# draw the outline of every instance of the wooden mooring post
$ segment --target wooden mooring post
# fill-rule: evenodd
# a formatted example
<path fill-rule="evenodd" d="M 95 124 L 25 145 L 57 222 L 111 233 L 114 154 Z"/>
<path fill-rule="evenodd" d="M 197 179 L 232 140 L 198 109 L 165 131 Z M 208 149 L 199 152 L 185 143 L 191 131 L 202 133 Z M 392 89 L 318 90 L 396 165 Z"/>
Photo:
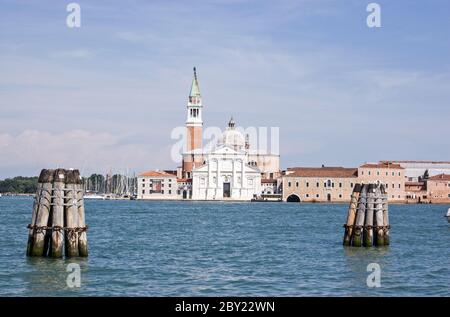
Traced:
<path fill-rule="evenodd" d="M 353 236 L 351 239 L 351 245 L 359 247 L 362 245 L 362 241 L 363 231 L 362 231 L 364 224 L 365 213 L 366 207 L 366 200 L 368 188 L 368 185 L 362 185 L 362 186 L 360 195 L 358 203 L 358 207 L 357 211 L 356 220 L 353 232 Z"/>
<path fill-rule="evenodd" d="M 385 187 L 381 184 L 356 184 L 352 194 L 348 212 L 346 225 L 344 225 L 345 229 L 343 244 L 349 246 L 362 247 L 360 246 L 370 247 L 374 245 L 381 246 L 389 244 L 389 229 L 388 204 L 387 196 Z"/>
<path fill-rule="evenodd" d="M 390 240 L 389 231 L 390 227 L 388 209 L 388 196 L 385 187 L 383 187 L 385 186 L 381 187 L 383 210 L 383 220 L 384 226 L 383 230 L 384 234 L 384 242 L 385 246 L 390 244 Z"/>
<path fill-rule="evenodd" d="M 353 190 L 349 207 L 348 212 L 346 225 L 344 225 L 345 229 L 344 239 L 343 244 L 349 246 L 351 243 L 351 238 L 353 234 L 353 231 L 356 219 L 356 213 L 358 206 L 358 201 L 360 196 L 361 190 L 361 186 L 360 184 L 356 184 L 353 189 Z"/>
<path fill-rule="evenodd" d="M 43 249 L 45 243 L 44 239 L 47 235 L 48 222 L 51 209 L 51 204 L 52 186 L 54 174 L 54 170 L 42 170 L 38 182 L 40 185 L 36 195 L 35 205 L 38 208 L 33 208 L 34 216 L 35 220 L 34 224 L 30 224 L 28 228 L 32 231 L 32 240 L 28 244 L 32 246 L 29 251 L 29 255 L 34 256 L 44 256 L 47 251 Z"/>
<path fill-rule="evenodd" d="M 83 197 L 84 193 L 79 170 L 51 169 L 44 169 L 41 172 L 38 182 L 38 187 L 33 207 L 32 222 L 28 225 L 29 231 L 27 250 L 27 256 L 47 256 L 57 258 L 63 257 L 63 244 L 65 257 L 74 257 L 79 256 L 86 257 L 88 254 L 85 218 L 84 202 Z"/>
<path fill-rule="evenodd" d="M 376 188 L 376 193 L 375 206 L 374 210 L 375 216 L 374 218 L 375 222 L 374 228 L 375 244 L 378 246 L 383 246 L 385 242 L 384 241 L 384 227 L 383 206 L 383 199 L 382 194 L 381 187 L 384 187 L 384 185 L 380 185 L 382 186 Z"/>
<path fill-rule="evenodd" d="M 76 180 L 76 176 L 75 171 L 68 171 L 67 177 L 67 181 L 65 191 L 65 225 L 66 229 L 65 234 L 65 254 L 70 257 L 75 257 L 79 255 L 78 248 L 78 233 L 76 229 L 78 226 L 78 213 L 76 188 L 75 184 Z"/>
<path fill-rule="evenodd" d="M 88 257 L 88 252 L 87 237 L 86 230 L 87 228 L 85 220 L 85 211 L 84 200 L 83 198 L 84 194 L 83 185 L 80 178 L 78 183 L 77 183 L 75 188 L 76 192 L 77 202 L 78 224 L 78 242 L 79 256 L 84 257 Z"/>
<path fill-rule="evenodd" d="M 373 244 L 373 232 L 374 216 L 374 212 L 375 190 L 375 185 L 373 184 L 369 184 L 368 186 L 368 190 L 366 210 L 364 225 L 364 241 L 363 245 L 366 247 L 372 246 Z"/>
<path fill-rule="evenodd" d="M 51 256 L 55 258 L 59 258 L 63 256 L 63 238 L 64 216 L 64 191 L 66 175 L 66 171 L 63 169 L 57 169 L 55 172 L 56 177 L 53 184 L 54 186 L 53 192 L 52 209 L 52 243 Z"/>

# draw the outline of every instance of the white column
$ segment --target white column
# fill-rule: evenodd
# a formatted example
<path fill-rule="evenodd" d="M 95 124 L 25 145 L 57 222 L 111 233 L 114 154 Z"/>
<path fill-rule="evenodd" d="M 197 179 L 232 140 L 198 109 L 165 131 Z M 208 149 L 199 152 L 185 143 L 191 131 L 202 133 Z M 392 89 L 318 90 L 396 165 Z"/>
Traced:
<path fill-rule="evenodd" d="M 216 199 L 218 199 L 222 198 L 222 194 L 223 194 L 220 190 L 221 187 L 220 182 L 220 159 L 217 159 L 217 169 L 216 180 L 215 193 Z"/>
<path fill-rule="evenodd" d="M 235 165 L 237 161 L 233 158 L 232 163 L 232 188 L 235 188 L 237 184 L 237 180 L 236 177 L 237 177 L 236 173 L 236 169 Z"/>
<path fill-rule="evenodd" d="M 220 161 L 218 158 L 217 163 L 217 167 L 216 182 L 216 187 L 221 187 L 219 186 L 220 182 L 220 172 L 221 174 L 220 167 Z"/>
<path fill-rule="evenodd" d="M 208 199 L 208 194 L 210 186 L 210 178 L 212 177 L 211 174 L 211 163 L 212 163 L 208 158 L 207 160 L 208 168 L 207 172 L 206 183 L 205 195 L 205 199 Z"/>
<path fill-rule="evenodd" d="M 243 158 L 241 165 L 242 170 L 241 171 L 241 185 L 240 196 L 242 196 L 242 193 L 244 189 L 245 188 L 244 183 L 246 177 L 245 170 L 245 161 Z"/>

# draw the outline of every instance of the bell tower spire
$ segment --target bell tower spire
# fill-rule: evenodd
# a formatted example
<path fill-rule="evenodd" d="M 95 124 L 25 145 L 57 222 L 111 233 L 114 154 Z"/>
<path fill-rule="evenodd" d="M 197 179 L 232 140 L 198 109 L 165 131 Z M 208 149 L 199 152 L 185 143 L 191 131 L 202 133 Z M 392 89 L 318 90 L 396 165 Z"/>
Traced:
<path fill-rule="evenodd" d="M 186 125 L 190 126 L 202 126 L 202 98 L 200 92 L 197 76 L 196 69 L 194 66 L 194 76 L 192 82 L 188 100 L 188 104 L 187 109 L 188 109 Z"/>

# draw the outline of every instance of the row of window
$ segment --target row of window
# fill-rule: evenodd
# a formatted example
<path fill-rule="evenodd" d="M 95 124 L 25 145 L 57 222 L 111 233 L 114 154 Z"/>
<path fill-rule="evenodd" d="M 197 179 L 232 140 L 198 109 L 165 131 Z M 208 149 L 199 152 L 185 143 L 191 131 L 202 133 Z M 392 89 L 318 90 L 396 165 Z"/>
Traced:
<path fill-rule="evenodd" d="M 315 198 L 320 198 L 320 194 L 311 195 L 310 197 L 310 194 L 305 194 L 305 197 L 308 198 L 315 196 Z M 341 198 L 344 196 L 341 194 L 339 194 L 338 197 Z M 395 195 L 391 195 L 392 199 L 396 198 L 395 197 Z M 398 195 L 398 199 L 401 199 L 401 195 Z M 328 199 L 331 199 L 331 196 L 327 196 Z M 450 195 L 449 193 L 449 197 L 450 199 Z M 330 195 L 329 193 L 328 195 Z"/>
<path fill-rule="evenodd" d="M 154 179 L 148 179 L 148 182 L 152 182 L 156 180 Z M 172 178 L 168 178 L 168 182 L 170 183 L 172 182 Z M 146 181 L 146 180 L 144 177 L 142 180 L 142 183 L 145 183 Z M 163 181 L 162 179 L 158 179 L 155 181 L 159 181 L 163 182 Z"/>
<path fill-rule="evenodd" d="M 151 182 L 149 185 L 150 189 L 151 187 L 152 189 L 153 185 Z M 164 183 L 161 183 L 161 187 L 163 188 L 165 187 Z M 172 185 L 170 182 L 168 185 L 169 189 L 170 187 L 171 189 Z M 144 188 L 146 184 L 144 184 L 146 183 L 142 184 L 143 189 Z"/>
<path fill-rule="evenodd" d="M 310 196 L 310 194 L 305 194 L 306 199 L 307 198 L 311 198 L 309 197 L 315 196 L 313 195 Z M 320 198 L 320 194 L 316 194 L 315 197 L 316 198 Z M 338 197 L 341 198 L 344 196 L 341 194 L 339 194 Z M 329 198 L 331 199 L 331 195 Z"/>
<path fill-rule="evenodd" d="M 199 117 L 199 109 L 190 109 L 190 117 L 197 118 L 195 117 Z"/>
<path fill-rule="evenodd" d="M 206 182 L 206 178 L 202 177 L 200 179 L 200 184 L 201 186 L 205 186 Z M 254 180 L 252 178 L 248 178 L 247 180 L 247 184 L 250 186 L 253 186 Z M 212 183 L 213 182 L 215 185 L 217 182 L 217 177 L 213 177 Z M 241 183 L 241 178 L 239 175 L 237 178 L 237 182 L 240 183 Z M 231 182 L 231 179 L 225 179 L 225 182 Z"/>
<path fill-rule="evenodd" d="M 446 196 L 444 195 L 435 195 L 432 197 L 437 198 L 443 198 Z M 450 194 L 448 194 L 448 198 L 450 198 Z"/>
<path fill-rule="evenodd" d="M 380 175 L 380 171 L 377 171 L 376 174 L 377 175 L 379 176 Z M 391 172 L 391 175 L 394 176 L 395 176 L 395 172 Z M 368 175 L 370 176 L 371 175 L 371 171 L 368 171 Z M 388 176 L 389 174 L 389 172 L 385 172 L 385 175 Z M 364 171 L 361 171 L 361 175 L 364 175 Z M 401 172 L 398 172 L 398 176 L 401 176 Z"/>
<path fill-rule="evenodd" d="M 323 183 L 323 187 L 326 188 L 333 188 L 335 187 L 335 183 L 328 180 L 328 181 Z M 339 182 L 338 184 L 339 188 L 342 188 L 343 187 L 343 183 Z M 319 188 L 321 183 L 317 182 L 315 184 L 317 188 Z M 292 182 L 289 181 L 288 183 L 288 187 L 292 187 Z M 391 185 L 391 188 L 395 188 L 396 185 L 393 182 Z M 310 187 L 310 183 L 308 182 L 305 183 L 306 187 Z M 299 182 L 295 182 L 295 187 L 299 187 Z M 354 187 L 354 183 L 350 183 L 350 188 L 352 188 Z M 385 183 L 385 188 L 389 188 L 389 184 Z M 398 188 L 401 189 L 401 185 L 402 184 L 398 183 Z"/>
<path fill-rule="evenodd" d="M 335 183 L 330 180 L 327 180 L 329 181 L 323 183 L 323 186 L 326 188 L 333 188 L 335 187 Z M 343 187 L 343 183 L 339 182 L 338 184 L 339 188 L 341 188 Z M 320 187 L 320 183 L 318 182 L 315 183 L 315 184 L 317 188 Z M 289 181 L 288 183 L 288 187 L 292 187 L 292 182 Z M 310 187 L 310 183 L 308 182 L 305 183 L 306 187 Z M 295 187 L 299 187 L 299 182 L 295 182 Z M 354 187 L 354 183 L 350 183 L 350 188 L 352 188 Z"/>
<path fill-rule="evenodd" d="M 148 190 L 148 194 L 165 194 L 165 191 L 163 190 L 158 191 L 154 190 Z M 172 190 L 168 190 L 167 192 L 169 195 L 172 194 Z M 146 194 L 146 190 L 142 190 L 142 194 L 144 195 Z"/>

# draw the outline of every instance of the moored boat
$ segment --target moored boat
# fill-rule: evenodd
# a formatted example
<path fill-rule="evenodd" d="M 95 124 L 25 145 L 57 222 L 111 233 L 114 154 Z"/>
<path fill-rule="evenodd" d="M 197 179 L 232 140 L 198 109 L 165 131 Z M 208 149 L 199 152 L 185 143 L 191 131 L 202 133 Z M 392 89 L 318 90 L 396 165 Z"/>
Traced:
<path fill-rule="evenodd" d="M 263 194 L 259 196 L 254 195 L 256 196 L 252 199 L 251 198 L 251 202 L 281 202 L 282 200 L 282 195 L 280 194 Z"/>
<path fill-rule="evenodd" d="M 96 194 L 85 194 L 83 198 L 86 199 L 104 200 L 106 198 L 102 195 Z"/>

